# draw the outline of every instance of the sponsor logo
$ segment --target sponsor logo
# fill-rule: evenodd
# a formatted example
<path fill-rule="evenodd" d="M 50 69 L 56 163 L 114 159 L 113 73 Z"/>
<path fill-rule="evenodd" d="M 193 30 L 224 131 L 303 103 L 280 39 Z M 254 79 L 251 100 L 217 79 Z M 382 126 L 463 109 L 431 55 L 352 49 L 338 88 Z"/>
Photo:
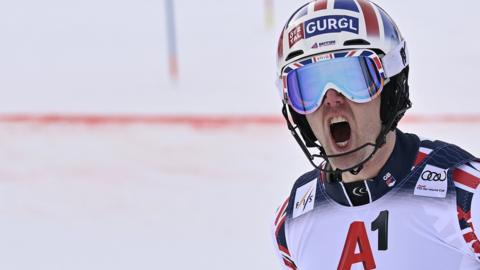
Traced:
<path fill-rule="evenodd" d="M 383 177 L 383 179 L 387 185 L 389 187 L 393 187 L 395 184 L 396 183 L 396 179 L 390 174 L 392 173 L 387 172 Z"/>
<path fill-rule="evenodd" d="M 326 16 L 314 18 L 296 26 L 288 33 L 289 45 L 290 48 L 295 45 L 298 41 L 322 34 L 330 33 L 343 32 L 341 31 L 349 32 L 357 34 L 359 33 L 359 19 L 354 17 L 343 15 L 332 15 L 330 16 Z M 327 42 L 320 43 L 315 46 L 322 46 L 331 45 L 332 40 Z"/>
<path fill-rule="evenodd" d="M 448 183 L 446 180 L 447 178 L 447 170 L 431 165 L 426 165 L 417 181 L 414 192 L 414 195 L 424 196 L 431 197 L 445 198 L 447 193 Z"/>
<path fill-rule="evenodd" d="M 315 49 L 319 48 L 321 47 L 335 45 L 336 43 L 336 41 L 334 40 L 330 41 L 329 41 L 318 43 L 314 43 L 314 45 L 310 48 Z"/>
<path fill-rule="evenodd" d="M 305 193 L 305 194 L 300 201 L 296 202 L 295 208 L 297 209 L 301 207 L 303 205 L 302 210 L 304 210 L 308 203 L 311 203 L 313 199 L 313 195 L 312 195 L 314 186 L 313 188 L 313 185 L 307 193 Z"/>
<path fill-rule="evenodd" d="M 427 181 L 445 181 L 447 177 L 446 171 L 443 171 L 439 173 L 433 171 L 425 170 L 421 175 L 421 179 Z"/>
<path fill-rule="evenodd" d="M 304 39 L 304 25 L 302 24 L 300 24 L 298 25 L 288 33 L 289 45 L 290 48 L 300 40 Z"/>
<path fill-rule="evenodd" d="M 293 213 L 292 217 L 295 218 L 304 214 L 314 209 L 317 184 L 317 180 L 315 179 L 296 189 Z"/>
<path fill-rule="evenodd" d="M 366 194 L 367 194 L 366 188 L 364 187 L 355 187 L 352 192 L 355 196 L 361 197 Z"/>
<path fill-rule="evenodd" d="M 433 192 L 440 193 L 445 191 L 444 189 L 440 188 L 430 188 L 429 186 L 425 185 L 417 185 L 416 190 L 421 191 L 429 192 Z M 437 196 L 433 196 L 431 197 L 435 197 Z"/>
<path fill-rule="evenodd" d="M 359 22 L 358 18 L 342 15 L 334 15 L 330 16 L 318 17 L 305 22 L 305 34 L 304 38 L 309 38 L 318 35 L 329 33 L 341 32 L 344 31 L 359 34 Z"/>

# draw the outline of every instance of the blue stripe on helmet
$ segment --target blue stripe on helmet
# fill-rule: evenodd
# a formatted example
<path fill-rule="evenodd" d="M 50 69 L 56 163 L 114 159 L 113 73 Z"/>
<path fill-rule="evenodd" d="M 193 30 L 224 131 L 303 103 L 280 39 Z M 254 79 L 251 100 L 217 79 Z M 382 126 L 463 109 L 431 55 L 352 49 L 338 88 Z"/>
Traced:
<path fill-rule="evenodd" d="M 395 25 L 391 19 L 385 12 L 381 12 L 384 10 L 380 10 L 380 12 L 379 12 L 381 16 L 384 28 L 384 31 L 385 39 L 390 39 L 398 42 L 402 41 L 400 39 L 399 33 L 398 33 Z"/>
<path fill-rule="evenodd" d="M 294 21 L 306 15 L 307 15 L 308 11 L 308 4 L 306 5 L 300 10 L 298 12 L 293 19 L 293 21 Z"/>
<path fill-rule="evenodd" d="M 334 5 L 334 9 L 341 9 L 353 11 L 355 12 L 359 12 L 358 6 L 357 5 L 354 0 L 336 0 Z"/>
<path fill-rule="evenodd" d="M 300 12 L 308 12 L 308 9 L 306 9 L 309 3 L 306 3 L 295 11 L 291 16 L 287 22 L 284 28 L 285 29 L 287 29 L 290 25 L 290 23 L 300 17 L 302 17 L 297 14 Z M 302 16 L 304 16 L 303 14 Z M 304 9 L 306 10 L 303 10 Z"/>

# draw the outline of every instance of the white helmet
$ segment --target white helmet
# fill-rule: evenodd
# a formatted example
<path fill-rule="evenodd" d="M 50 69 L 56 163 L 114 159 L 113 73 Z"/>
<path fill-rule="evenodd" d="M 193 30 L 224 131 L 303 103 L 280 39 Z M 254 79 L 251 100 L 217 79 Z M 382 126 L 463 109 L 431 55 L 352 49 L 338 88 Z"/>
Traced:
<path fill-rule="evenodd" d="M 408 65 L 408 54 L 406 50 L 405 42 L 397 26 L 386 12 L 375 4 L 367 0 L 318 0 L 307 3 L 295 12 L 287 22 L 279 38 L 277 54 L 277 75 L 280 76 L 284 67 L 305 57 L 341 50 L 364 49 L 378 50 L 379 54 L 385 55 L 382 59 L 387 76 L 391 77 L 396 75 Z"/>

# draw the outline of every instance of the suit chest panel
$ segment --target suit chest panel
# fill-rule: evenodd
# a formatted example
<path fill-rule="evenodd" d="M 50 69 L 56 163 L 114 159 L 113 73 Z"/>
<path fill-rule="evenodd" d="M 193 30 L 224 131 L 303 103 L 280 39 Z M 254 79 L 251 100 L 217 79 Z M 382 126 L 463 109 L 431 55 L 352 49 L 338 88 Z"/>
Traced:
<path fill-rule="evenodd" d="M 461 266 L 471 263 L 475 259 L 467 254 L 458 222 L 456 211 L 455 194 L 450 194 L 444 199 L 416 196 L 408 192 L 398 192 L 391 196 L 387 196 L 370 204 L 358 207 L 343 207 L 326 200 L 321 202 L 309 213 L 287 221 L 287 240 L 295 260 L 299 269 L 310 270 L 323 266 L 327 269 L 337 269 L 340 263 L 348 254 L 347 242 L 356 247 L 354 253 L 366 254 L 371 252 L 376 269 L 474 269 Z M 352 264 L 350 269 L 369 269 L 362 262 Z"/>

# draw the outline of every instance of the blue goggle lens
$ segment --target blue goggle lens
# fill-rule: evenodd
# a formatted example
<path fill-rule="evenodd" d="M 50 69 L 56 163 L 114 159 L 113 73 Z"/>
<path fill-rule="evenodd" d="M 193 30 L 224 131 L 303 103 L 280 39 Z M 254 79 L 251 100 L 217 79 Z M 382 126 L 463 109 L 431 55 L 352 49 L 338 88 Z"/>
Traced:
<path fill-rule="evenodd" d="M 307 114 L 312 112 L 319 108 L 327 91 L 332 88 L 338 91 L 353 102 L 362 103 L 371 101 L 382 89 L 383 85 L 383 81 L 375 64 L 371 58 L 359 56 L 355 57 L 338 58 L 314 63 L 303 66 L 292 71 L 287 74 L 287 91 L 290 104 L 298 113 Z"/>

